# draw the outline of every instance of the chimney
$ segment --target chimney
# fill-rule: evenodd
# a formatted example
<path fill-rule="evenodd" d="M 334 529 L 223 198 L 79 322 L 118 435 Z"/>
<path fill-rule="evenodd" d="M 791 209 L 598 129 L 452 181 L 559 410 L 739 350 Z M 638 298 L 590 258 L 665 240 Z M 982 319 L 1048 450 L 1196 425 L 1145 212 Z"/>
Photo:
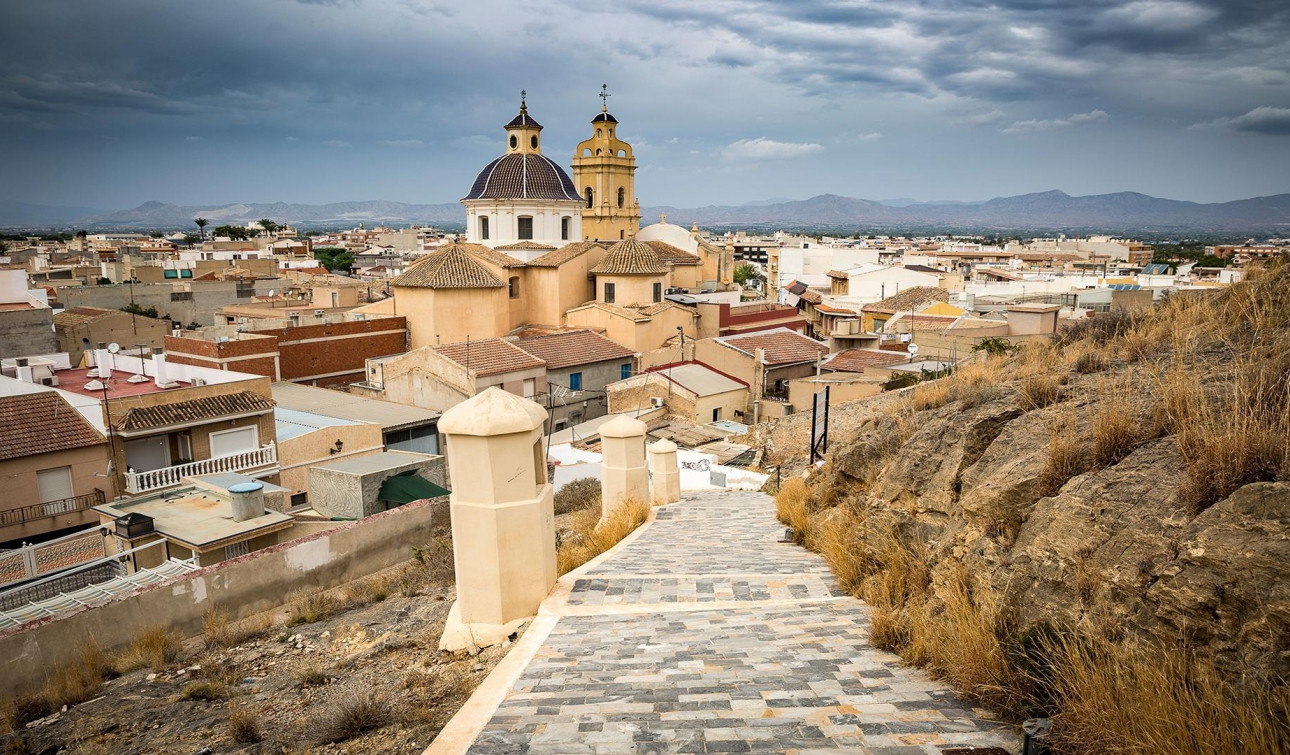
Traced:
<path fill-rule="evenodd" d="M 164 387 L 169 383 L 166 368 L 166 359 L 164 353 L 154 353 L 152 357 L 154 374 L 154 382 L 157 387 Z"/>
<path fill-rule="evenodd" d="M 265 515 L 265 509 L 263 483 L 256 481 L 234 484 L 228 488 L 231 503 L 233 519 L 237 523 Z"/>
<path fill-rule="evenodd" d="M 101 348 L 96 351 L 97 377 L 101 379 L 105 379 L 110 378 L 112 374 L 111 361 L 111 354 L 105 348 Z"/>
<path fill-rule="evenodd" d="M 20 359 L 16 369 L 16 376 L 18 380 L 28 383 L 34 383 L 33 372 L 33 368 L 24 363 L 27 361 L 24 359 Z"/>

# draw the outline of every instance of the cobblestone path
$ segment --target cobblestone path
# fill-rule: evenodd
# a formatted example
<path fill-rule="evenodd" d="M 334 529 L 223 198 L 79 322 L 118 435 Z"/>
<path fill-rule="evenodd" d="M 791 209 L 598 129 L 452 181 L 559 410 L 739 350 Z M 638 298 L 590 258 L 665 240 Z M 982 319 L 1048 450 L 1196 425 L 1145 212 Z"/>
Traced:
<path fill-rule="evenodd" d="M 656 520 L 634 540 L 575 580 L 556 623 L 468 750 L 473 753 L 580 753 L 847 752 L 899 755 L 940 752 L 957 747 L 1001 747 L 1014 754 L 1019 747 L 1015 729 L 995 721 L 938 682 L 869 644 L 868 608 L 841 593 L 821 558 L 795 546 L 776 542 L 784 529 L 775 519 L 772 499 L 760 493 L 717 492 L 692 495 L 682 502 L 657 509 Z"/>

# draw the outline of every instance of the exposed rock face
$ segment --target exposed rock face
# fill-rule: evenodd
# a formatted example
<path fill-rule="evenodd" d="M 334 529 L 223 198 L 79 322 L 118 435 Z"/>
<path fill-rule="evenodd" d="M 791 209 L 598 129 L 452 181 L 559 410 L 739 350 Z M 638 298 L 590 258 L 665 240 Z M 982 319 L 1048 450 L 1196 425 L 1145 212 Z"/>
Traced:
<path fill-rule="evenodd" d="M 887 415 L 868 420 L 850 441 L 834 447 L 826 476 L 813 482 L 818 499 L 844 499 L 867 510 L 865 529 L 891 526 L 916 533 L 938 560 L 961 559 L 977 585 L 988 586 L 1001 597 L 1019 632 L 1042 625 L 1069 626 L 1096 617 L 1103 627 L 1173 645 L 1209 646 L 1232 668 L 1290 676 L 1290 482 L 1252 483 L 1194 516 L 1180 500 L 1178 491 L 1187 478 L 1174 435 L 1144 440 L 1116 464 L 1069 479 L 1054 496 L 1042 497 L 1040 481 L 1058 417 L 1073 420 L 1071 432 L 1088 428 L 1097 410 L 1096 376 L 1075 376 L 1056 405 L 1025 411 L 1010 385 L 995 393 L 996 398 L 964 409 L 962 401 L 907 416 L 903 444 L 890 443 L 897 419 Z M 1147 409 L 1139 406 L 1138 426 L 1150 427 Z"/>

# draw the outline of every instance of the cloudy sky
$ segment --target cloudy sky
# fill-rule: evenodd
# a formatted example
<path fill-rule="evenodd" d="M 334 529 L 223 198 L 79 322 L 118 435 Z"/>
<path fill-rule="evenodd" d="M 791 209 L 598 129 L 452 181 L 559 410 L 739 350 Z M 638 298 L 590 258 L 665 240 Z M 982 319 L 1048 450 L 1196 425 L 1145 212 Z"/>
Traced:
<path fill-rule="evenodd" d="M 1076 195 L 1127 190 L 1211 202 L 1290 191 L 1290 5 L 1282 0 L 914 0 L 903 2 L 782 0 L 43 0 L 5 3 L 0 26 L 0 198 L 116 209 L 153 199 L 184 204 L 270 201 L 313 202 L 371 199 L 450 202 L 464 194 L 478 168 L 502 150 L 502 125 L 517 112 L 519 90 L 527 88 L 531 113 L 545 126 L 544 149 L 565 164 L 599 108 L 598 89 L 608 83 L 621 135 L 635 144 L 642 203 L 695 206 L 836 193 L 857 197 L 973 200 L 1057 188 Z"/>

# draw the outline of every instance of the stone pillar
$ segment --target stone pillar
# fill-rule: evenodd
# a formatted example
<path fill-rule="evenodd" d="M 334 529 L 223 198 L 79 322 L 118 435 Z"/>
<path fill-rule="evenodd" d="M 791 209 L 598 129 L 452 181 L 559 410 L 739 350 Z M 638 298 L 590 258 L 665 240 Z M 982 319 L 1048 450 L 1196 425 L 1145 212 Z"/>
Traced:
<path fill-rule="evenodd" d="M 606 518 L 625 501 L 634 499 L 644 502 L 649 502 L 649 481 L 645 455 L 645 438 L 647 426 L 639 420 L 621 415 L 599 426 L 603 456 L 602 469 L 602 519 Z"/>
<path fill-rule="evenodd" d="M 681 499 L 677 446 L 671 440 L 661 439 L 647 446 L 648 464 L 651 477 L 652 499 L 654 505 L 661 505 L 677 501 Z"/>
<path fill-rule="evenodd" d="M 556 581 L 555 533 L 552 486 L 547 481 L 542 429 L 548 412 L 534 402 L 492 387 L 444 412 L 437 427 L 445 439 L 452 488 L 450 500 L 457 598 L 449 613 L 439 648 L 447 651 L 473 650 L 500 643 L 534 615 Z"/>

